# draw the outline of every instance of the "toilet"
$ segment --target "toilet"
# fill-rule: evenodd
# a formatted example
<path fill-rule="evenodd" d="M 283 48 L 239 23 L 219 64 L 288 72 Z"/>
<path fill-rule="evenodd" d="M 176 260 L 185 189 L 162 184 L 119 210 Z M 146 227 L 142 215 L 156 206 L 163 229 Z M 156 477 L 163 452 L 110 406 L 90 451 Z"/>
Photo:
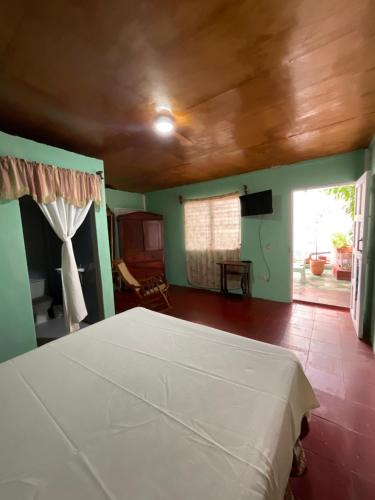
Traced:
<path fill-rule="evenodd" d="M 46 285 L 46 280 L 43 278 L 38 278 L 36 279 L 30 278 L 30 283 L 32 302 L 33 309 L 35 321 L 35 324 L 41 324 L 46 322 L 49 320 L 48 311 L 52 304 L 53 299 L 47 295 L 45 295 Z"/>

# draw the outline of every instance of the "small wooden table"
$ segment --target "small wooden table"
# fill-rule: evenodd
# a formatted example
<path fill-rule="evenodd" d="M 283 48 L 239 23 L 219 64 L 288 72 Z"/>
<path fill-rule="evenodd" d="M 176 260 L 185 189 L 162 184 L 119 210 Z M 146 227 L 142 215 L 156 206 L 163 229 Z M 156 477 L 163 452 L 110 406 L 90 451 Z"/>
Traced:
<path fill-rule="evenodd" d="M 250 296 L 250 272 L 252 261 L 229 261 L 220 261 L 216 264 L 220 266 L 220 285 L 221 293 L 228 294 L 228 284 L 227 286 L 228 278 L 227 280 L 228 275 L 241 277 L 241 287 L 243 295 Z"/>

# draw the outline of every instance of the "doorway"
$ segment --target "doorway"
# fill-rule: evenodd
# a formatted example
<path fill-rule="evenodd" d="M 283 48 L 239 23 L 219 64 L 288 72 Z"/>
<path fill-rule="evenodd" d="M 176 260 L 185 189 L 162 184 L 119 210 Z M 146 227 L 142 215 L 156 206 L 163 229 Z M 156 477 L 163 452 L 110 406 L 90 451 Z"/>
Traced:
<path fill-rule="evenodd" d="M 30 196 L 25 196 L 19 199 L 28 272 L 36 335 L 38 346 L 65 335 L 66 331 L 63 309 L 63 298 L 61 278 L 61 249 L 62 243 L 49 224 L 39 207 Z M 80 324 L 81 329 L 104 318 L 98 255 L 97 250 L 95 219 L 95 210 L 92 206 L 83 222 L 72 239 L 73 248 L 80 278 L 88 315 Z"/>
<path fill-rule="evenodd" d="M 293 300 L 346 308 L 350 308 L 352 266 L 352 253 L 353 225 L 355 205 L 355 186 L 351 184 L 300 191 L 294 191 L 293 196 Z"/>

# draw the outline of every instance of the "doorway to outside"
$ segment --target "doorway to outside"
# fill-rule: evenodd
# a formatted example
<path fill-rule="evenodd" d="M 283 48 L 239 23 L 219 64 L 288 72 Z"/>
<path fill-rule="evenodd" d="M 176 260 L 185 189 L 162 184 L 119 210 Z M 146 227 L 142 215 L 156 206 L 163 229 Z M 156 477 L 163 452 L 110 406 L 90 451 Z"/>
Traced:
<path fill-rule="evenodd" d="M 355 206 L 355 185 L 346 185 L 293 192 L 293 300 L 303 301 L 347 308 L 350 308 L 352 261 L 352 237 Z"/>

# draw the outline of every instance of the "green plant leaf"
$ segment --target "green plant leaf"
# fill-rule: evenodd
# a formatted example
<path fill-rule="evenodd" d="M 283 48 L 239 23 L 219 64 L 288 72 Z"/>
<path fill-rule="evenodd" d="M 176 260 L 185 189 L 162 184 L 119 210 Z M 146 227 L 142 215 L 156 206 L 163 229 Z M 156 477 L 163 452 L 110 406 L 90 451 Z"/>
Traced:
<path fill-rule="evenodd" d="M 349 185 L 347 186 L 342 186 L 331 188 L 326 189 L 325 192 L 329 195 L 334 196 L 336 200 L 341 200 L 344 204 L 344 209 L 346 214 L 350 216 L 352 220 L 354 220 L 355 210 L 355 185 Z"/>
<path fill-rule="evenodd" d="M 337 232 L 332 235 L 332 243 L 335 248 L 338 249 L 345 247 L 350 246 L 350 235 L 347 236 L 346 234 L 339 232 Z"/>

